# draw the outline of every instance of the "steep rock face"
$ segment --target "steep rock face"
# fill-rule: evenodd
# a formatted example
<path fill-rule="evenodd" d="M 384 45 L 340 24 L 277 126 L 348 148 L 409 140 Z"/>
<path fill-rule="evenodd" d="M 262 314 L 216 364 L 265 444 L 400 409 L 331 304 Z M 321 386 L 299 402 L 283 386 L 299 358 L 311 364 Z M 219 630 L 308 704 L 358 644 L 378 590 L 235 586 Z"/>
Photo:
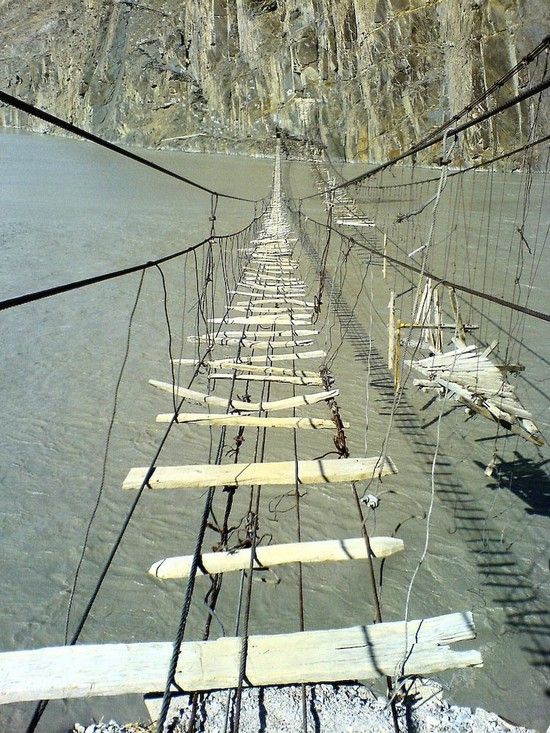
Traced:
<path fill-rule="evenodd" d="M 321 141 L 331 152 L 350 159 L 383 160 L 405 148 L 467 104 L 542 39 L 549 20 L 545 0 L 72 0 L 0 0 L 0 87 L 111 139 L 150 146 L 260 153 L 270 151 L 275 126 L 299 138 Z M 491 154 L 526 137 L 528 106 L 507 112 L 504 124 L 488 125 L 466 138 L 465 160 Z M 44 126 L 7 108 L 0 108 L 0 124 L 40 129 Z M 501 101 L 515 91 L 511 82 L 492 101 Z M 434 159 L 435 150 L 424 157 Z"/>

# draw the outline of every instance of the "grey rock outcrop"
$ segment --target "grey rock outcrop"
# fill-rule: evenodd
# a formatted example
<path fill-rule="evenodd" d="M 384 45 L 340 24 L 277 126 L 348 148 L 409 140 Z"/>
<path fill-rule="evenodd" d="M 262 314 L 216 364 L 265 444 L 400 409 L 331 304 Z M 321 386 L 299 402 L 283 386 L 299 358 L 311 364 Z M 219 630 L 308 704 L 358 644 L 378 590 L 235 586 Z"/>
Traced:
<path fill-rule="evenodd" d="M 332 153 L 349 159 L 382 160 L 404 149 L 467 104 L 542 39 L 550 24 L 545 0 L 77 0 L 4 0 L 0 5 L 0 88 L 109 138 L 143 146 L 253 153 L 271 152 L 274 128 L 279 127 L 297 138 L 321 141 Z M 497 128 L 489 123 L 468 138 L 463 157 L 468 160 L 489 155 L 527 137 L 529 106 L 508 111 Z M 45 126 L 5 107 L 0 109 L 0 124 L 41 129 Z M 498 103 L 518 89 L 510 82 L 492 101 Z M 435 152 L 426 153 L 424 160 L 435 160 Z"/>

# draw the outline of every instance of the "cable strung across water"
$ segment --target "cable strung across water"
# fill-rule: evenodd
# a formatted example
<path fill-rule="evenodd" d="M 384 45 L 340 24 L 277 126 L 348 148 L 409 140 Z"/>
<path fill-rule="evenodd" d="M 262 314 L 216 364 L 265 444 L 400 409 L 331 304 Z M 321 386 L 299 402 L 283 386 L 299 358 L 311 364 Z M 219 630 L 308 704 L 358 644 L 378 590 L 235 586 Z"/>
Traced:
<path fill-rule="evenodd" d="M 477 290 L 462 284 L 454 282 L 407 262 L 403 261 L 381 252 L 375 247 L 366 244 L 344 234 L 336 228 L 330 226 L 305 215 L 297 210 L 293 212 L 306 221 L 308 220 L 326 229 L 331 229 L 343 239 L 385 259 L 390 263 L 397 267 L 401 267 L 430 278 L 437 284 L 444 285 L 455 289 L 498 304 L 515 311 L 523 313 L 537 319 L 550 322 L 550 314 L 530 308 L 489 293 Z"/>
<path fill-rule="evenodd" d="M 335 186 L 298 199 L 299 202 L 326 195 L 338 190 L 343 189 L 369 178 L 403 160 L 440 142 L 445 138 L 454 137 L 475 125 L 481 123 L 545 90 L 550 87 L 550 75 L 529 89 L 509 99 L 494 109 L 485 112 L 471 120 L 453 128 L 449 128 L 434 137 L 413 146 L 394 158 L 378 165 L 366 172 Z"/>
<path fill-rule="evenodd" d="M 14 96 L 0 90 L 0 101 L 21 111 L 44 121 L 107 149 L 189 185 L 213 196 L 244 202 L 255 203 L 262 199 L 253 199 L 222 193 L 209 188 L 175 172 L 151 161 L 116 144 L 110 142 L 71 123 L 45 111 Z"/>
<path fill-rule="evenodd" d="M 227 235 L 210 236 L 191 246 L 148 262 L 68 283 L 6 299 L 0 302 L 0 311 L 4 310 L 73 290 L 78 289 L 151 268 L 196 250 L 212 241 L 232 237 L 247 229 L 262 216 L 264 212 L 255 218 L 243 229 Z"/>

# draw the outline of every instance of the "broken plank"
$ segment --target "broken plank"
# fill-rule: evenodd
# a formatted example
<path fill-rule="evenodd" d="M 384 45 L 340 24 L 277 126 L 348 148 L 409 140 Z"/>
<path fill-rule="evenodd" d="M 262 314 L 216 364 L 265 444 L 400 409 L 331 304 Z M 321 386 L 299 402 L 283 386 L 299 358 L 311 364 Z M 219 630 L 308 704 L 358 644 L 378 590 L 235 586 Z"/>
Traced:
<path fill-rule="evenodd" d="M 255 569 L 260 569 L 297 562 L 308 563 L 335 562 L 362 559 L 368 559 L 369 555 L 364 537 L 347 539 L 314 541 L 262 546 L 258 545 L 254 553 L 253 564 Z M 252 560 L 250 547 L 227 552 L 204 553 L 200 557 L 198 575 L 215 574 L 248 569 Z M 161 579 L 181 579 L 189 576 L 193 563 L 193 555 L 164 558 L 154 563 L 149 570 L 149 574 Z M 401 539 L 389 537 L 370 537 L 370 546 L 372 555 L 379 558 L 387 557 L 403 550 L 404 544 Z"/>
<path fill-rule="evenodd" d="M 209 379 L 213 380 L 226 379 L 233 379 L 244 381 L 255 381 L 272 382 L 292 384 L 307 386 L 323 386 L 323 381 L 319 376 L 313 377 L 308 377 L 279 375 L 257 374 L 250 374 L 238 375 L 217 373 L 209 375 Z"/>
<path fill-rule="evenodd" d="M 176 422 L 180 424 L 191 424 L 211 426 L 220 426 L 224 425 L 275 428 L 300 429 L 335 429 L 334 420 L 308 417 L 264 417 L 217 413 L 202 414 L 190 413 L 178 413 Z M 173 413 L 157 414 L 156 421 L 162 423 L 172 422 Z M 350 424 L 344 422 L 343 427 L 348 428 Z"/>
<path fill-rule="evenodd" d="M 471 611 L 437 617 L 343 628 L 270 635 L 253 635 L 248 638 L 245 684 L 256 686 L 305 683 L 332 682 L 357 679 L 371 679 L 385 676 L 428 675 L 452 668 L 480 667 L 483 659 L 477 650 L 452 651 L 448 644 L 475 638 L 475 629 Z M 0 653 L 0 704 L 45 699 L 62 699 L 151 692 L 164 689 L 173 651 L 172 641 L 122 644 L 87 644 Z M 216 640 L 184 642 L 181 646 L 174 681 L 178 688 L 185 691 L 236 688 L 239 684 L 243 643 L 241 637 L 223 637 Z"/>
<path fill-rule="evenodd" d="M 199 404 L 207 404 L 245 412 L 268 411 L 274 411 L 304 406 L 333 398 L 339 394 L 339 390 L 332 390 L 306 395 L 298 395 L 280 400 L 256 403 L 232 400 L 230 404 L 227 399 L 213 395 L 209 395 L 168 383 L 152 380 L 148 380 L 151 385 L 161 390 Z"/>
<path fill-rule="evenodd" d="M 191 343 L 197 343 L 222 341 L 230 338 L 239 340 L 253 336 L 255 340 L 259 338 L 268 339 L 275 337 L 306 336 L 318 335 L 319 331 L 314 329 L 271 330 L 271 329 L 264 330 L 224 331 L 201 334 L 198 336 L 188 336 L 187 341 Z"/>
<path fill-rule="evenodd" d="M 235 371 L 240 371 L 256 373 L 271 374 L 285 376 L 312 377 L 318 377 L 319 373 L 315 371 L 302 370 L 261 365 L 253 365 L 237 362 L 228 362 L 222 365 L 225 368 L 232 369 Z"/>
<path fill-rule="evenodd" d="M 355 481 L 361 481 L 398 473 L 390 458 L 367 458 L 326 459 L 234 464 L 217 465 L 207 464 L 156 467 L 147 484 L 150 489 L 186 489 L 205 488 L 213 486 L 294 485 L 297 476 L 298 483 L 305 484 L 344 483 Z M 139 489 L 149 471 L 149 467 L 135 467 L 130 470 L 122 485 L 123 490 Z"/>
<path fill-rule="evenodd" d="M 279 324 L 288 325 L 295 323 L 303 323 L 312 318 L 308 313 L 304 315 L 292 315 L 294 316 L 284 315 L 278 316 L 266 315 L 262 316 L 238 317 L 229 318 L 225 317 L 217 318 L 209 318 L 207 322 L 214 323 L 222 323 L 238 325 L 275 325 Z"/>

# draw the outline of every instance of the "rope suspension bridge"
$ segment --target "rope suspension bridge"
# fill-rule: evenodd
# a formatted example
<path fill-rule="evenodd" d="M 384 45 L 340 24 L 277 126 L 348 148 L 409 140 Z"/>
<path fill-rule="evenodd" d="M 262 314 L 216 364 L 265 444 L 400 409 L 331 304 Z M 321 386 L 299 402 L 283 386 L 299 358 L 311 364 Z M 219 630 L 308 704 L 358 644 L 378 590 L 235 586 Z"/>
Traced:
<path fill-rule="evenodd" d="M 155 421 L 166 430 L 150 465 L 130 468 L 121 487 L 135 497 L 85 610 L 71 636 L 67 611 L 66 645 L 0 653 L 0 703 L 39 701 L 28 730 L 36 730 L 49 700 L 137 693 L 143 695 L 159 733 L 168 729 L 174 707 L 189 706 L 189 731 L 195 730 L 206 694 L 227 689 L 225 730 L 239 731 L 244 688 L 280 685 L 300 685 L 303 731 L 314 729 L 308 687 L 323 682 L 385 680 L 395 731 L 400 730 L 396 702 L 408 678 L 482 666 L 480 651 L 452 649 L 452 644 L 476 638 L 472 611 L 466 608 L 410 620 L 409 605 L 416 576 L 428 554 L 440 428 L 446 408 L 462 405 L 468 417 L 482 416 L 498 429 L 485 473 L 498 476 L 500 439 L 511 434 L 540 450 L 545 437 L 511 379 L 525 370 L 520 361 L 526 318 L 546 323 L 550 316 L 530 303 L 550 227 L 543 214 L 548 163 L 548 135 L 535 138 L 550 77 L 537 65 L 550 44 L 548 38 L 496 86 L 499 90 L 529 67 L 532 71 L 529 87 L 494 109 L 479 112 L 487 94 L 402 156 L 346 181 L 318 141 L 308 142 L 308 156 L 318 193 L 298 199 L 285 192 L 278 139 L 270 198 L 256 201 L 197 186 L 211 197 L 211 234 L 203 241 L 166 257 L 2 301 L 2 310 L 134 273 L 141 274 L 130 327 L 147 269 L 157 270 L 161 276 L 168 334 L 171 381 L 149 380 L 161 399 L 170 397 L 170 410 L 161 404 Z M 148 491 L 159 492 L 159 508 L 168 494 L 201 504 L 192 553 L 155 559 L 148 573 L 159 582 L 177 581 L 184 588 L 175 639 L 158 642 L 93 644 L 77 642 L 140 498 Z M 389 622 L 383 619 L 380 582 L 382 562 L 398 563 L 406 549 L 400 537 L 372 534 L 370 526 L 382 492 L 389 490 L 401 467 L 389 454 L 389 445 L 412 372 L 419 374 L 412 385 L 438 398 L 438 440 L 430 466 L 431 500 L 427 515 L 424 550 L 411 577 L 402 619 Z M 353 456 L 347 431 L 357 428 L 340 407 L 336 356 L 346 339 L 364 340 L 354 319 L 357 301 L 374 293 L 373 270 L 388 294 L 389 307 L 382 316 L 373 304 L 370 318 L 378 317 L 388 340 L 388 370 L 384 387 L 390 395 L 386 437 L 379 451 L 368 454 L 368 411 L 365 430 L 365 456 Z M 501 154 L 483 165 L 492 165 L 482 196 L 485 219 L 477 232 L 467 215 L 477 197 L 476 180 L 466 192 L 466 175 L 476 176 L 471 167 L 459 170 L 460 146 L 491 120 L 493 128 L 507 111 L 531 100 L 529 141 L 508 154 L 521 161 L 522 183 L 518 196 L 517 217 L 506 233 L 491 185 Z M 304 568 L 334 562 L 334 573 L 353 560 L 365 566 L 365 621 L 360 625 L 318 629 L 306 628 Z M 297 620 L 294 630 L 273 634 L 268 617 L 259 635 L 250 630 L 255 581 L 291 563 L 296 567 Z M 192 256 L 196 288 L 194 333 L 187 338 L 188 352 L 174 353 L 163 263 Z M 303 540 L 310 492 L 322 491 L 355 513 L 356 537 L 331 537 L 329 521 L 315 539 Z M 184 429 L 197 432 L 209 428 L 209 460 L 200 464 L 162 465 L 161 454 L 168 436 L 178 439 Z M 249 226 L 234 235 L 216 235 L 217 204 L 220 197 L 261 207 Z M 441 171 L 432 177 L 394 164 L 427 148 L 441 145 Z M 200 577 L 211 583 L 205 597 L 206 614 L 200 640 L 189 640 L 189 620 Z M 227 633 L 218 614 L 229 574 L 238 574 L 234 628 Z M 294 542 L 282 541 L 267 531 L 267 516 L 280 513 L 295 524 Z M 0 92 L 0 100 L 55 125 L 59 119 Z M 534 188 L 535 150 L 544 145 L 547 152 L 542 161 L 544 183 L 539 196 Z M 367 402 L 377 354 L 369 332 Z M 327 221 L 319 221 L 305 209 L 321 196 Z M 347 291 L 349 269 L 363 273 L 354 295 Z M 151 163 L 110 143 L 104 147 L 140 163 Z M 191 180 L 154 164 L 148 167 L 194 186 Z M 315 456 L 303 437 L 315 435 Z M 206 379 L 206 392 L 196 389 L 196 380 Z M 81 135 L 79 128 L 64 123 L 65 131 Z M 102 146 L 102 140 L 88 133 L 82 137 Z M 211 534 L 217 541 L 209 552 L 205 546 Z M 282 141 L 289 155 L 294 142 Z M 213 639 L 215 623 L 223 635 Z M 189 403 L 203 409 L 187 412 Z M 475 251 L 468 245 L 476 233 Z"/>

